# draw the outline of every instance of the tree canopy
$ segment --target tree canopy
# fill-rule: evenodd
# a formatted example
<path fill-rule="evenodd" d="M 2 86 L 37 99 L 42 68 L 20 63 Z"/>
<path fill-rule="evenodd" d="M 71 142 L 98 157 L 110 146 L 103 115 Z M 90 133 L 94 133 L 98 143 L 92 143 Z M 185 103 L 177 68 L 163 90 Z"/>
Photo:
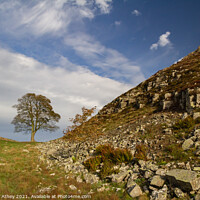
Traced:
<path fill-rule="evenodd" d="M 59 114 L 54 112 L 52 106 L 50 105 L 51 101 L 46 97 L 42 95 L 37 95 L 33 93 L 28 93 L 18 99 L 18 104 L 14 105 L 13 107 L 17 109 L 17 115 L 16 115 L 11 123 L 15 125 L 15 132 L 20 132 L 31 133 L 31 141 L 35 141 L 34 138 L 35 135 L 38 130 L 50 131 L 54 131 L 58 129 L 59 127 L 54 124 L 60 120 L 60 116 Z"/>

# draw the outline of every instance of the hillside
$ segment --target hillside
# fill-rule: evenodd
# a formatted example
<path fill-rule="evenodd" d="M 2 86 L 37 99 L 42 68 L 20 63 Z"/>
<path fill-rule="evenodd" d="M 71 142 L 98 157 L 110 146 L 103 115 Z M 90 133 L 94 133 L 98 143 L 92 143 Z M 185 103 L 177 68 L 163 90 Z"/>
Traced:
<path fill-rule="evenodd" d="M 122 111 L 128 109 L 134 108 L 136 110 L 148 106 L 155 106 L 157 110 L 168 110 L 173 109 L 190 112 L 192 110 L 199 107 L 200 103 L 200 65 L 200 46 L 197 50 L 191 53 L 180 61 L 173 65 L 169 67 L 159 71 L 154 75 L 134 88 L 123 94 L 108 104 L 100 111 L 100 115 L 104 114 L 108 114 L 117 113 Z"/>
<path fill-rule="evenodd" d="M 11 139 L 0 137 L 0 140 L 9 141 L 18 142 L 16 141 Z"/>
<path fill-rule="evenodd" d="M 134 88 L 123 94 L 115 99 L 110 103 L 103 107 L 96 116 L 89 120 L 84 126 L 89 133 L 93 127 L 95 136 L 95 129 L 101 132 L 100 136 L 95 138 L 90 135 L 85 139 L 81 140 L 81 136 L 79 131 L 75 129 L 74 133 L 80 141 L 71 139 L 67 135 L 63 138 L 43 144 L 39 148 L 42 153 L 41 159 L 48 161 L 49 166 L 56 165 L 63 167 L 66 173 L 72 173 L 74 178 L 79 182 L 84 182 L 92 184 L 99 184 L 97 191 L 108 191 L 113 190 L 113 184 L 115 184 L 114 190 L 120 191 L 123 195 L 118 197 L 122 199 L 134 198 L 163 200 L 166 199 L 200 199 L 200 101 L 200 47 L 175 64 L 158 72 L 154 75 Z M 98 127 L 94 128 L 93 122 L 97 123 Z"/>
<path fill-rule="evenodd" d="M 72 196 L 75 200 L 81 195 L 87 195 L 86 199 L 149 199 L 155 200 L 180 199 L 189 199 L 200 200 L 200 46 L 197 50 L 191 53 L 180 61 L 167 68 L 161 70 L 151 77 L 134 88 L 121 95 L 102 108 L 99 113 L 83 125 L 89 137 L 81 136 L 79 128 L 75 129 L 74 133 L 76 137 L 65 136 L 56 140 L 38 144 L 35 147 L 41 164 L 47 168 L 46 172 L 51 171 L 51 174 L 56 169 L 62 172 L 65 178 L 62 182 L 72 182 L 64 187 L 55 181 L 54 184 L 45 182 L 45 187 L 50 188 L 48 191 L 41 191 L 40 194 L 53 194 L 58 191 L 58 187 L 64 188 L 68 188 L 71 193 L 78 196 Z M 101 133 L 97 136 L 96 131 Z M 66 194 L 63 189 L 62 194 Z"/>

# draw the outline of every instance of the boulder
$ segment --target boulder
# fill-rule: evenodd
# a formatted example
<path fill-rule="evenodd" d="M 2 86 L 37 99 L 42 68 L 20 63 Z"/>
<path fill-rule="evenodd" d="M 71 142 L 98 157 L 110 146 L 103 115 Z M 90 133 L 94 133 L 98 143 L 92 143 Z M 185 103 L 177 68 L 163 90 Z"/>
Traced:
<path fill-rule="evenodd" d="M 173 169 L 168 172 L 167 171 L 166 177 L 172 185 L 177 187 L 184 191 L 188 192 L 193 190 L 195 191 L 199 189 L 200 187 L 200 178 L 196 172 L 188 170 L 180 169 Z"/>
<path fill-rule="evenodd" d="M 133 198 L 137 197 L 142 195 L 143 193 L 139 185 L 133 181 L 131 179 L 127 185 L 127 191 L 129 195 Z"/>
<path fill-rule="evenodd" d="M 123 179 L 130 173 L 128 171 L 124 171 L 117 174 L 113 174 L 111 177 L 112 179 L 112 183 L 113 182 L 119 183 L 123 181 Z"/>
<path fill-rule="evenodd" d="M 155 175 L 154 177 L 153 175 L 152 181 L 151 179 L 150 185 L 158 187 L 162 187 L 164 185 L 165 181 L 161 176 L 157 175 Z"/>
<path fill-rule="evenodd" d="M 182 143 L 182 148 L 183 150 L 187 150 L 191 148 L 192 147 L 194 143 L 192 139 L 188 138 L 190 139 L 185 140 L 183 144 Z"/>

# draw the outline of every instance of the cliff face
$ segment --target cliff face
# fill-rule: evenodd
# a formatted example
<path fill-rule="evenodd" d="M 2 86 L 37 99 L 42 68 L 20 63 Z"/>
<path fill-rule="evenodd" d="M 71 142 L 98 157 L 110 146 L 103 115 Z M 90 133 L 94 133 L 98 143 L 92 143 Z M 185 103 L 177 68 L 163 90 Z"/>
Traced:
<path fill-rule="evenodd" d="M 99 113 L 101 115 L 109 114 L 118 113 L 122 111 L 128 107 L 133 108 L 136 110 L 143 107 L 148 106 L 155 106 L 159 110 L 170 110 L 175 109 L 181 111 L 185 111 L 189 112 L 194 111 L 200 106 L 200 46 L 197 50 L 191 53 L 180 61 L 173 65 L 158 72 L 145 81 L 140 84 L 136 87 L 132 89 L 118 97 L 110 103 L 105 106 Z"/>

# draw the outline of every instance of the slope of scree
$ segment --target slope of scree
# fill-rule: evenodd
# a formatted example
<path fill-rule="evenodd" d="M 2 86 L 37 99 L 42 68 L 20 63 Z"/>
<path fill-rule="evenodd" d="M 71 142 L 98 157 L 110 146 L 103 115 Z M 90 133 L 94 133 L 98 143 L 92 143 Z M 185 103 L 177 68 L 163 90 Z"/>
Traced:
<path fill-rule="evenodd" d="M 141 196 L 145 199 L 165 200 L 170 199 L 200 199 L 200 88 L 200 47 L 175 64 L 158 72 L 154 75 L 134 88 L 123 94 L 108 104 L 94 117 L 98 127 L 98 131 L 103 132 L 100 136 L 95 138 L 91 137 L 81 141 L 75 140 L 65 137 L 52 141 L 37 145 L 41 153 L 40 160 L 46 162 L 50 170 L 55 165 L 61 167 L 69 177 L 71 175 L 79 182 L 85 182 L 96 186 L 90 194 L 99 192 L 106 195 L 110 191 L 117 190 L 116 194 L 118 195 L 119 199 L 129 199 L 127 195 L 133 198 Z M 90 122 L 84 125 L 91 132 Z M 134 157 L 132 158 L 129 153 Z"/>

